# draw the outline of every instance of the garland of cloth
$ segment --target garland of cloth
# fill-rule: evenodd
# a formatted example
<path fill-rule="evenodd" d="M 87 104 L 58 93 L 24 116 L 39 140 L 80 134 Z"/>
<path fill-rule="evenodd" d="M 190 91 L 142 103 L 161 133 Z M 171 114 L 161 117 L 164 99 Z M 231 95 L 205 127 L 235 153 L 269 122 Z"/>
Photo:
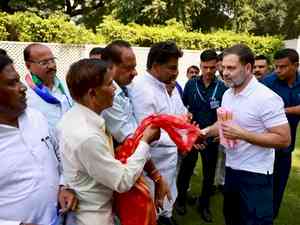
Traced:
<path fill-rule="evenodd" d="M 49 90 L 43 83 L 41 79 L 36 75 L 31 73 L 32 74 L 28 74 L 25 76 L 25 80 L 29 87 L 39 96 L 45 101 L 50 104 L 60 104 L 60 102 L 57 98 L 53 96 Z M 55 76 L 55 82 L 58 82 L 58 88 L 61 92 L 63 94 L 66 96 L 66 93 L 59 79 Z"/>
<path fill-rule="evenodd" d="M 127 158 L 133 154 L 137 147 L 143 135 L 143 132 L 147 126 L 152 125 L 164 129 L 169 135 L 178 148 L 178 151 L 184 154 L 191 151 L 193 145 L 200 135 L 200 129 L 194 125 L 189 123 L 186 116 L 179 116 L 163 114 L 158 115 L 151 115 L 144 119 L 139 126 L 132 137 L 128 137 L 121 146 L 118 147 L 115 154 L 116 159 L 120 160 L 124 165 L 127 161 Z M 135 184 L 128 192 L 122 193 L 115 193 L 114 202 L 115 209 L 122 225 L 156 225 L 156 209 L 148 187 L 142 174 L 138 179 Z"/>

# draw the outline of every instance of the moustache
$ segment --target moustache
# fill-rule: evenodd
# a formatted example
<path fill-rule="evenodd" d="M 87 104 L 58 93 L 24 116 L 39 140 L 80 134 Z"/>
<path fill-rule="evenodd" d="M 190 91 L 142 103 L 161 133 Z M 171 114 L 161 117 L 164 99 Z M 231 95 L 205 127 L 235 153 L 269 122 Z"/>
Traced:
<path fill-rule="evenodd" d="M 51 68 L 47 70 L 47 73 L 56 73 L 57 70 L 53 68 Z"/>

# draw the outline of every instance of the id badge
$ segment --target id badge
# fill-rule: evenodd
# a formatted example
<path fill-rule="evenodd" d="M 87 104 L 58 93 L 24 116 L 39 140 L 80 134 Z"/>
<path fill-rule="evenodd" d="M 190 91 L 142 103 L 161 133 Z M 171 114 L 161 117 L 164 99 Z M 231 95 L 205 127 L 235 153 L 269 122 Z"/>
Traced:
<path fill-rule="evenodd" d="M 220 102 L 217 100 L 211 100 L 210 103 L 210 108 L 212 109 L 216 109 L 220 107 Z"/>

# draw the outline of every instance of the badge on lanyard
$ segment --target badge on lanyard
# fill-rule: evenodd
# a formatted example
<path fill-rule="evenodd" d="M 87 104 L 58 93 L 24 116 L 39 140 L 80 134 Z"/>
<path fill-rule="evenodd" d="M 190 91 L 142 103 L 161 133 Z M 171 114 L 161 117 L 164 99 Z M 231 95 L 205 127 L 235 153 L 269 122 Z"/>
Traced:
<path fill-rule="evenodd" d="M 215 98 L 216 93 L 218 89 L 219 83 L 219 82 L 218 80 L 214 90 L 209 102 L 210 108 L 211 109 L 216 109 L 220 107 L 220 101 Z M 196 88 L 198 95 L 201 99 L 202 101 L 207 103 L 207 102 L 203 96 L 202 95 L 198 87 L 198 85 L 196 82 Z"/>
<path fill-rule="evenodd" d="M 210 103 L 210 109 L 216 109 L 220 107 L 220 101 L 219 101 L 215 99 L 211 99 L 209 103 Z"/>

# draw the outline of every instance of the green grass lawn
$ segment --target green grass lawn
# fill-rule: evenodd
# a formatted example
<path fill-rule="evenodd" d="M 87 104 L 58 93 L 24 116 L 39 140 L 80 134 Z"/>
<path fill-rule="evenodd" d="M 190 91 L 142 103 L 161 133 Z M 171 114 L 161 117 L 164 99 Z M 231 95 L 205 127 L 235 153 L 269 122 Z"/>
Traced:
<path fill-rule="evenodd" d="M 300 225 L 300 219 L 296 216 L 300 215 L 300 128 L 299 126 L 296 141 L 296 148 L 293 154 L 293 160 L 292 169 L 288 183 L 288 185 L 285 191 L 283 202 L 281 205 L 280 213 L 278 217 L 274 223 L 274 225 Z M 197 212 L 196 210 L 196 206 L 188 206 L 188 212 L 185 216 L 181 216 L 175 215 L 179 225 L 203 225 L 207 224 L 218 225 L 225 225 L 224 221 L 222 211 L 223 198 L 221 193 L 216 193 L 211 199 L 211 211 L 213 215 L 213 223 L 205 223 Z M 198 195 L 200 193 L 202 180 L 201 162 L 200 157 L 197 164 L 196 175 L 193 176 L 192 181 L 192 191 L 194 195 Z"/>

